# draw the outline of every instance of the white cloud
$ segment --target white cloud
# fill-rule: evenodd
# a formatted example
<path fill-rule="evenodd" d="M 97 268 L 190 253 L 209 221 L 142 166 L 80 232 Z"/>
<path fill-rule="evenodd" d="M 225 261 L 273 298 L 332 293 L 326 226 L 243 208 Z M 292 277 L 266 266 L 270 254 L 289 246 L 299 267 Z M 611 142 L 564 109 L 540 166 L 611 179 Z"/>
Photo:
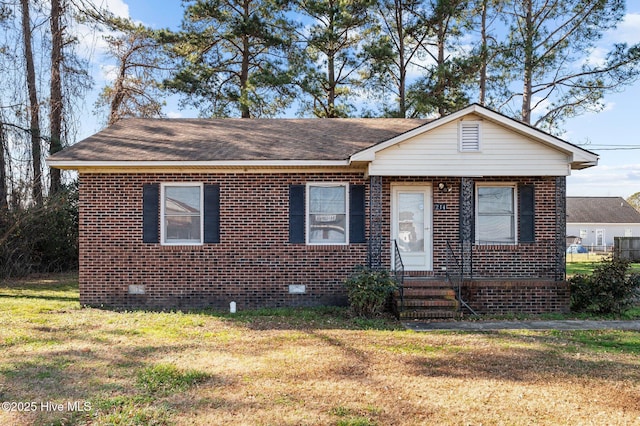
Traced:
<path fill-rule="evenodd" d="M 121 0 L 88 0 L 88 3 L 95 7 L 97 9 L 106 10 L 112 13 L 118 17 L 129 18 L 129 8 L 128 4 Z"/>
<path fill-rule="evenodd" d="M 180 112 L 172 111 L 170 111 L 165 115 L 169 118 L 183 118 L 183 114 Z"/>
<path fill-rule="evenodd" d="M 608 38 L 611 42 L 616 43 L 625 42 L 631 45 L 632 44 L 640 43 L 640 13 L 627 13 L 622 21 L 615 30 L 610 31 L 608 34 Z"/>
<path fill-rule="evenodd" d="M 580 171 L 573 171 L 571 176 L 568 177 L 567 184 L 567 194 L 571 196 L 619 196 L 626 198 L 635 193 L 640 191 L 640 164 L 626 164 L 628 165 L 612 166 L 602 165 Z"/>
<path fill-rule="evenodd" d="M 78 50 L 81 55 L 93 62 L 100 62 L 102 56 L 106 51 L 107 45 L 103 37 L 111 33 L 107 31 L 98 31 L 91 25 L 80 24 L 71 29 L 78 38 L 79 42 L 79 46 Z M 88 0 L 96 9 L 108 11 L 121 18 L 129 18 L 129 7 L 123 0 Z"/>
<path fill-rule="evenodd" d="M 609 50 L 605 48 L 600 46 L 595 48 L 591 50 L 590 54 L 585 59 L 584 63 L 589 64 L 593 66 L 605 66 L 607 58 L 606 57 L 609 51 Z"/>
<path fill-rule="evenodd" d="M 618 24 L 617 28 L 605 32 L 603 38 L 599 44 L 591 50 L 585 58 L 579 64 L 581 65 L 588 64 L 592 66 L 602 66 L 606 64 L 607 54 L 611 51 L 613 44 L 620 43 L 625 43 L 632 45 L 640 42 L 640 14 L 629 13 L 625 15 L 622 21 Z"/>
<path fill-rule="evenodd" d="M 117 71 L 117 67 L 114 65 L 105 64 L 101 64 L 100 67 L 100 74 L 102 78 L 105 82 L 112 82 L 115 80 Z"/>

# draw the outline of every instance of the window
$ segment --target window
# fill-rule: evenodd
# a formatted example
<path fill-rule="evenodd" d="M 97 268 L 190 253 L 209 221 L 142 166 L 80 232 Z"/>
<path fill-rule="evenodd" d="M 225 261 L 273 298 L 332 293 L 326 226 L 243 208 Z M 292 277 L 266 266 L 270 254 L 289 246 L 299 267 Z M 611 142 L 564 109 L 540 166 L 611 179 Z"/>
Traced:
<path fill-rule="evenodd" d="M 347 203 L 347 184 L 309 184 L 307 187 L 307 198 L 308 202 L 307 215 L 307 244 L 347 244 L 348 227 L 347 216 L 348 212 Z"/>
<path fill-rule="evenodd" d="M 366 185 L 349 184 L 347 192 L 347 184 L 317 184 L 290 184 L 289 189 L 289 244 L 353 244 L 366 243 Z M 348 205 L 343 202 L 336 203 L 330 208 L 326 202 L 323 208 L 322 197 L 327 198 L 332 188 L 338 199 L 342 198 L 348 200 Z M 316 210 L 312 218 L 309 212 L 312 206 Z M 310 204 L 311 192 L 313 192 L 314 201 Z M 336 222 L 343 217 L 345 218 L 340 225 Z M 348 239 L 345 228 L 346 223 L 348 230 Z M 310 230 L 313 225 L 313 236 Z M 330 188 L 324 192 L 322 188 Z"/>
<path fill-rule="evenodd" d="M 481 123 L 477 121 L 461 121 L 459 125 L 459 148 L 460 152 L 480 152 L 481 127 Z"/>
<path fill-rule="evenodd" d="M 516 191 L 514 185 L 478 185 L 476 193 L 476 240 L 478 244 L 514 244 L 517 242 L 516 233 L 516 221 L 517 216 L 516 207 Z"/>
<path fill-rule="evenodd" d="M 200 184 L 175 184 L 171 183 L 162 185 L 161 224 L 161 233 L 162 243 L 167 244 L 193 245 L 202 243 L 203 227 L 202 201 L 203 197 L 203 186 Z"/>

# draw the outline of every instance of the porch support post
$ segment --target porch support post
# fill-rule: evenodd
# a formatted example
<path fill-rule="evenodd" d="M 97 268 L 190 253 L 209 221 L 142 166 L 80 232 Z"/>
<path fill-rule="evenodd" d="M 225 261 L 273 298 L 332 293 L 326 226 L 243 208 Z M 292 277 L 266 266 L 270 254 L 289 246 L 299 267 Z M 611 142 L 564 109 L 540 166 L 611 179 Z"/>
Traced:
<path fill-rule="evenodd" d="M 472 277 L 472 247 L 474 239 L 474 180 L 471 178 L 461 178 L 460 199 L 460 222 L 459 226 L 461 250 L 462 272 L 463 277 Z"/>
<path fill-rule="evenodd" d="M 369 229 L 368 262 L 368 267 L 373 270 L 379 270 L 383 269 L 382 261 L 383 241 L 383 180 L 382 176 L 370 176 L 369 201 Z"/>
<path fill-rule="evenodd" d="M 556 223 L 555 266 L 555 281 L 562 281 L 566 279 L 566 176 L 560 176 L 556 178 L 555 193 L 556 215 Z"/>

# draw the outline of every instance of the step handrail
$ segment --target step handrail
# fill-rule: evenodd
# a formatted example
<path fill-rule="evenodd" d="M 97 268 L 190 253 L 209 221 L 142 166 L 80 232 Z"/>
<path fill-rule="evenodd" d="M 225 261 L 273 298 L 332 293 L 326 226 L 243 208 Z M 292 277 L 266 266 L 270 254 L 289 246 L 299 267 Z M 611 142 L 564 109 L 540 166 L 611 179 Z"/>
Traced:
<path fill-rule="evenodd" d="M 404 310 L 404 272 L 404 265 L 399 248 L 397 241 L 394 238 L 394 263 L 393 268 L 394 274 L 394 278 L 398 287 L 400 298 L 400 311 Z"/>
<path fill-rule="evenodd" d="M 456 295 L 456 299 L 459 301 L 460 305 L 468 309 L 472 315 L 479 316 L 462 297 L 462 289 L 464 281 L 464 272 L 461 258 L 459 261 L 452 247 L 450 241 L 446 240 L 447 253 L 446 258 L 446 276 Z"/>

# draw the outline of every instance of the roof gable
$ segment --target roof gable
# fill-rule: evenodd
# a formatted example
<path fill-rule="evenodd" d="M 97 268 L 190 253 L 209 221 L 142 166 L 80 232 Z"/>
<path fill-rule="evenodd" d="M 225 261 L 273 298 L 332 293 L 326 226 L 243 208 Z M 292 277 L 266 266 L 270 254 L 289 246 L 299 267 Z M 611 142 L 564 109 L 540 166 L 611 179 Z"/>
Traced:
<path fill-rule="evenodd" d="M 567 223 L 629 223 L 640 224 L 640 213 L 621 197 L 567 197 Z"/>
<path fill-rule="evenodd" d="M 458 120 L 450 121 L 375 152 L 372 159 L 367 163 L 369 175 L 395 175 L 422 176 L 426 174 L 441 176 L 563 176 L 569 174 L 569 155 L 565 152 L 540 143 L 524 135 L 490 120 L 484 120 L 476 114 L 468 114 Z M 469 149 L 469 144 L 464 145 L 460 138 L 465 127 L 473 126 L 477 138 Z"/>
<path fill-rule="evenodd" d="M 540 144 L 567 155 L 572 169 L 580 169 L 597 165 L 598 155 L 588 151 L 533 127 L 500 114 L 478 104 L 472 104 L 462 110 L 432 121 L 374 146 L 364 149 L 351 157 L 352 161 L 374 161 L 378 152 L 399 144 L 423 134 L 464 119 L 468 116 L 494 123 L 508 131 L 516 133 L 525 137 L 529 140 Z"/>

